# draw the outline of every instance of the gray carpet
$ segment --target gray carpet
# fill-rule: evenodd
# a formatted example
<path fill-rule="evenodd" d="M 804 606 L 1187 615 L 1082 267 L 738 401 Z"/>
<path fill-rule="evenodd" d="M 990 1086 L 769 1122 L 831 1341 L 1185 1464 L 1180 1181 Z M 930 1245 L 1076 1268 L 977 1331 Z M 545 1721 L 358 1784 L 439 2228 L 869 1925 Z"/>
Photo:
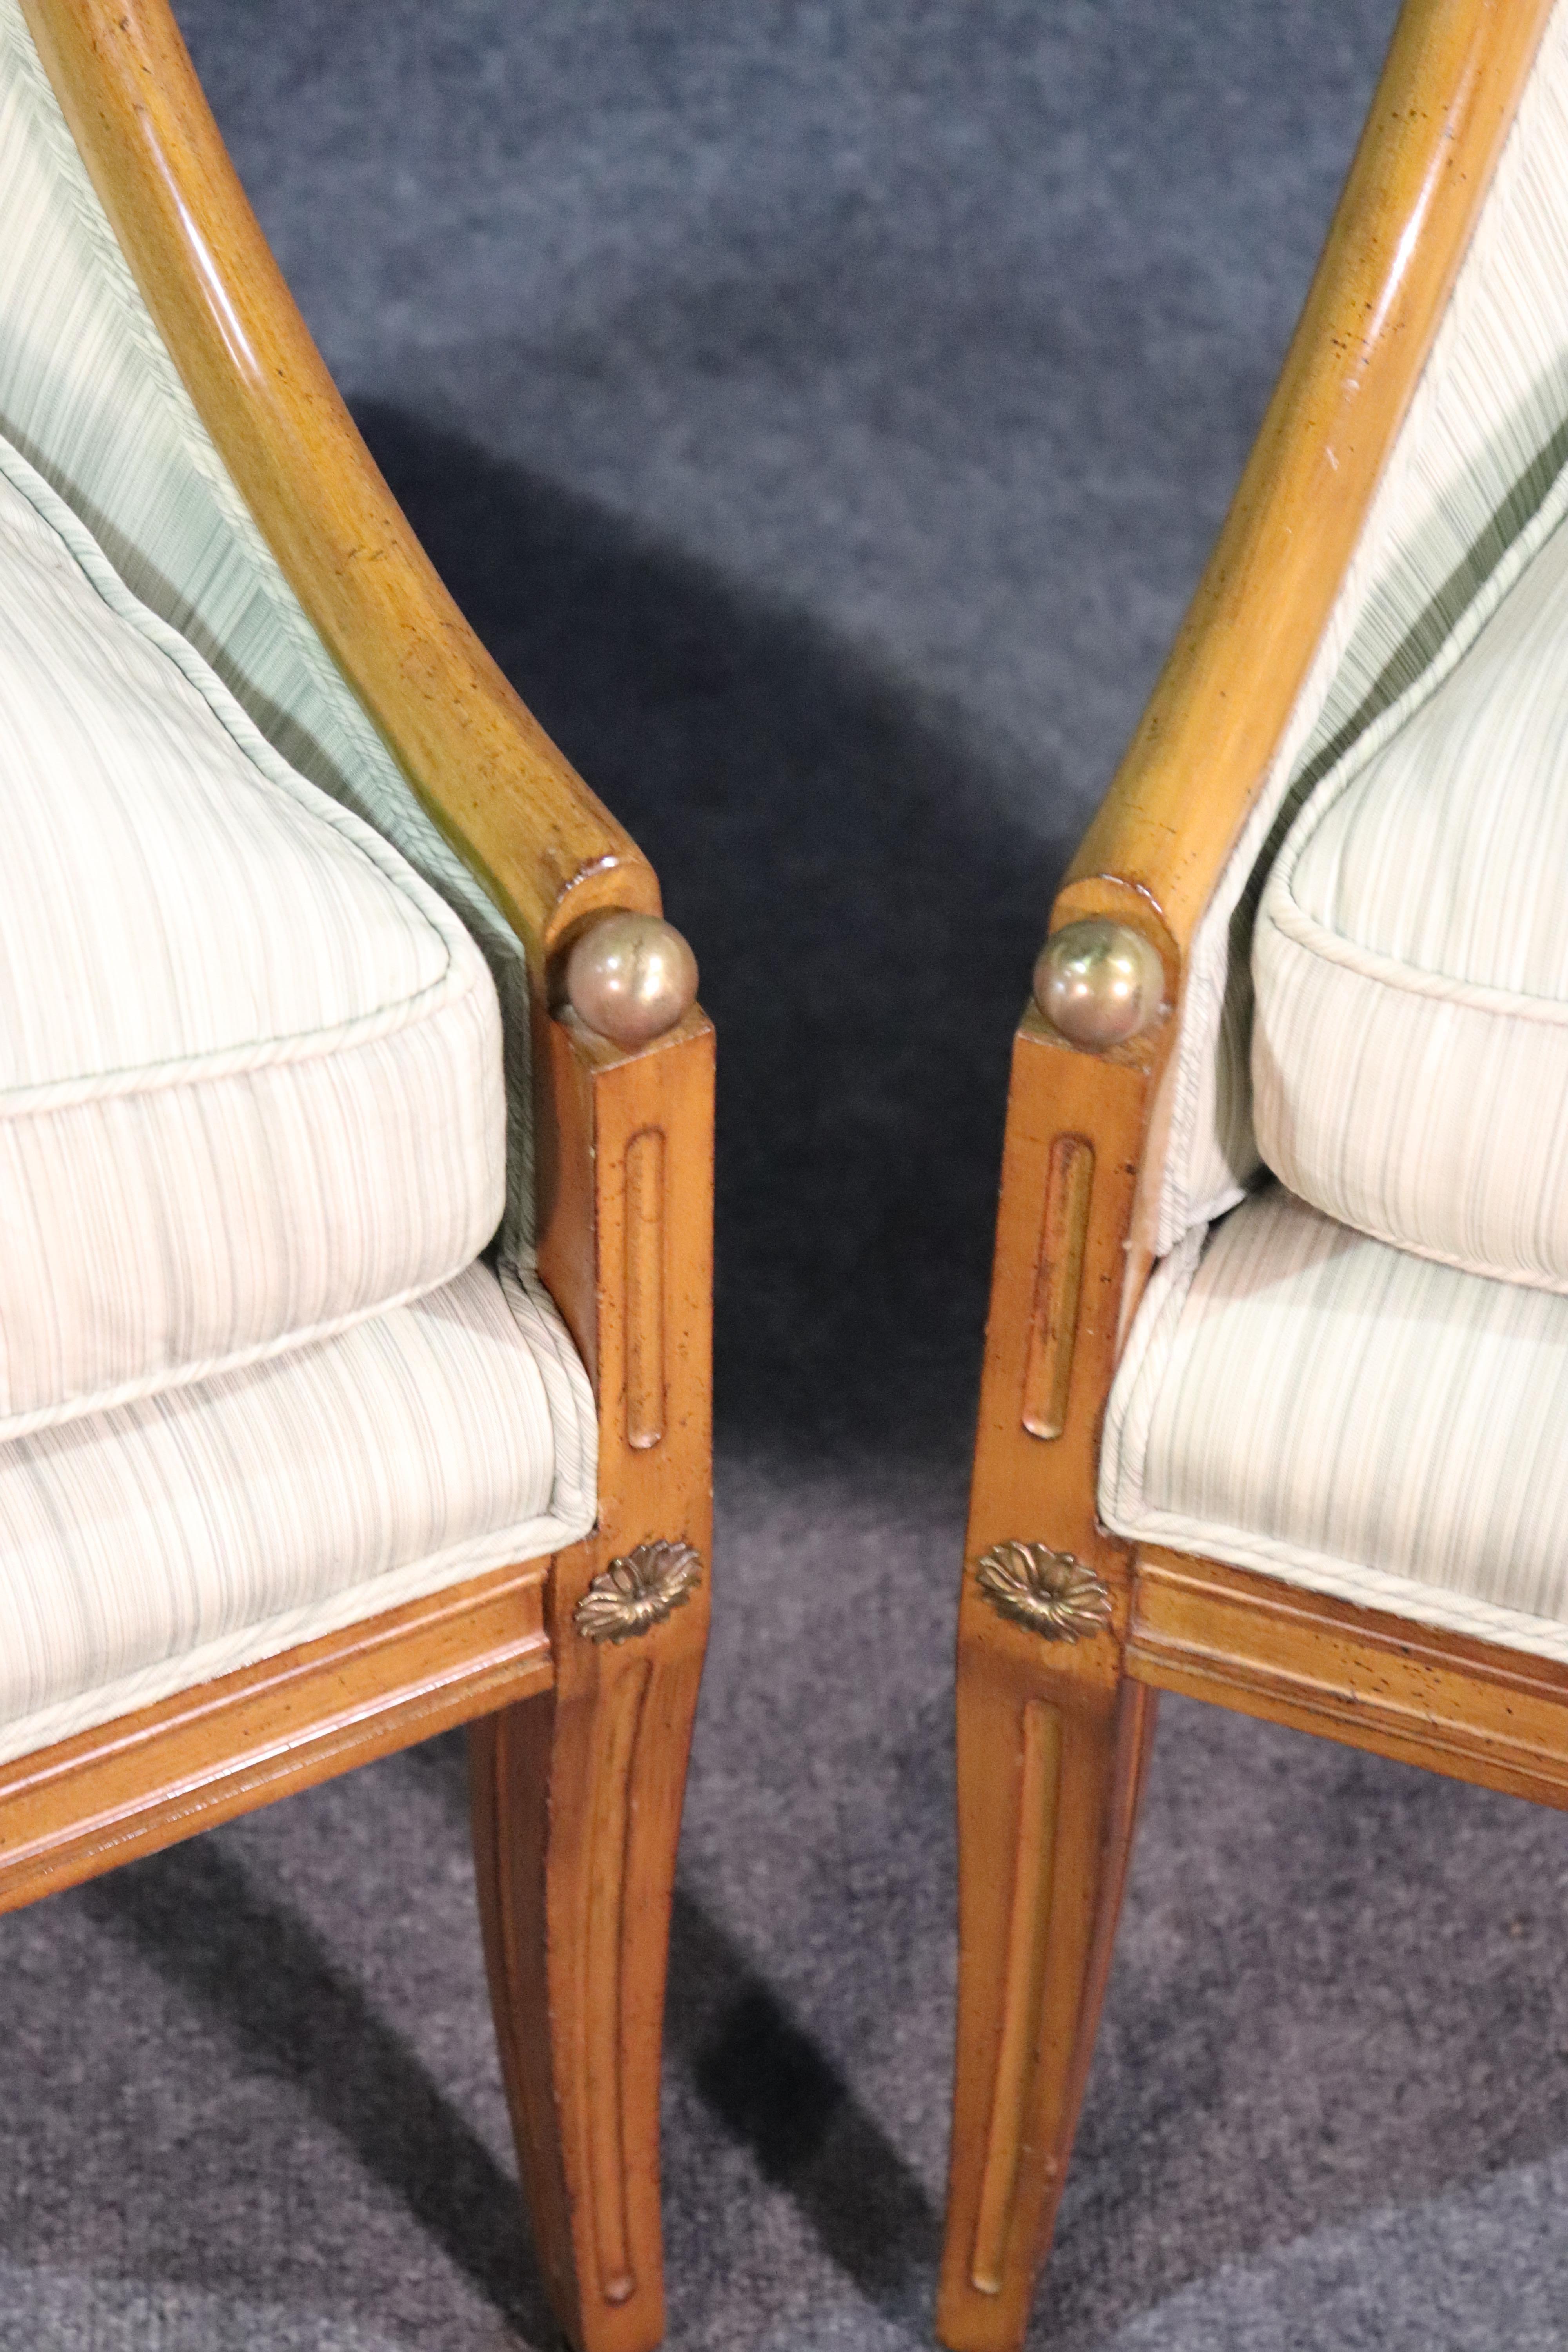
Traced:
<path fill-rule="evenodd" d="M 655 856 L 721 1031 L 719 1603 L 689 1805 L 671 1991 L 666 2147 L 672 2343 L 728 2352 L 880 2352 L 926 2340 L 944 2168 L 952 1979 L 952 1623 L 1008 1041 L 1055 874 L 1137 713 L 1241 462 L 1307 278 L 1394 14 L 1390 0 L 186 0 L 180 16 L 266 226 L 384 467 L 463 604 L 537 711 Z M 1169 1702 L 1063 2224 L 1030 2340 L 1063 2352 L 1531 2352 L 1568 2343 L 1568 1853 L 1555 1817 L 1197 1707 Z M 0 2352 L 492 2352 L 551 2340 L 517 2200 L 473 1925 L 460 1744 L 441 1741 L 2 1923 L 7 2096 L 0 2104 Z"/>

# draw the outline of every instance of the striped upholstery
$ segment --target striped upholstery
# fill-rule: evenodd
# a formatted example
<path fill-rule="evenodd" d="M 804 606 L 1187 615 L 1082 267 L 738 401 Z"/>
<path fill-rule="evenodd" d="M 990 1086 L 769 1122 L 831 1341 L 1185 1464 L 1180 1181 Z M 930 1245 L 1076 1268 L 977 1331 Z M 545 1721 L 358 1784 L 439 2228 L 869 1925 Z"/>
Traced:
<path fill-rule="evenodd" d="M 479 1265 L 426 1297 L 312 1347 L 0 1446 L 0 1759 L 18 1755 L 491 1567 L 547 1553 L 581 1534 L 594 1518 L 595 1425 L 587 1384 L 556 1318 L 536 1285 Z"/>
<path fill-rule="evenodd" d="M 1300 1586 L 1551 1658 L 1568 1658 L 1568 1298 L 1458 1271 L 1352 1232 L 1276 1185 L 1236 1209 L 1206 1236 L 1195 1232 L 1159 1265 L 1138 1312 L 1110 1396 L 1101 1457 L 1100 1513 L 1121 1534 L 1249 1567 Z"/>
<path fill-rule="evenodd" d="M 1255 934 L 1254 1118 L 1269 1167 L 1306 1200 L 1372 1234 L 1479 1273 L 1568 1290 L 1568 481 L 1560 480 L 1427 668 L 1317 786 L 1270 873 Z"/>
<path fill-rule="evenodd" d="M 1568 1663 L 1568 0 L 1559 0 L 1429 358 L 1262 794 L 1194 941 L 1173 1070 L 1155 1269 L 1133 1321 L 1108 1404 L 1100 1460 L 1100 1517 L 1124 1537 L 1219 1559 L 1408 1619 Z M 1260 1153 L 1278 1178 L 1255 1193 Z"/>
<path fill-rule="evenodd" d="M 219 461 L 129 275 L 13 0 L 0 4 L 0 775 L 9 803 L 0 930 L 8 1012 L 0 1034 L 0 1758 L 15 1757 L 498 1565 L 547 1554 L 584 1536 L 596 1517 L 596 1431 L 589 1381 L 531 1265 L 528 976 L 519 941 L 440 838 L 313 632 Z M 502 1210 L 500 1056 L 504 1043 L 504 1216 L 496 1268 L 473 1259 Z"/>
<path fill-rule="evenodd" d="M 457 912 L 489 961 L 505 1016 L 509 1157 L 508 1244 L 524 1246 L 531 1228 L 528 980 L 521 943 L 436 829 L 316 635 L 237 492 L 148 314 L 77 151 L 15 0 L 0 0 L 0 431 L 77 513 L 132 593 L 201 654 L 282 758 L 388 840 Z"/>
<path fill-rule="evenodd" d="M 447 1279 L 474 1258 L 497 1229 L 505 1186 L 499 1011 L 484 961 L 454 915 L 374 833 L 287 768 L 197 655 L 132 598 L 68 508 L 0 442 L 0 777 L 6 818 L 0 904 L 0 1438 L 310 1339 Z"/>
<path fill-rule="evenodd" d="M 1293 814 L 1321 776 L 1428 666 L 1462 612 L 1540 505 L 1568 454 L 1568 0 L 1558 0 L 1430 355 L 1265 785 L 1193 942 L 1170 1077 L 1172 1112 L 1158 1212 L 1158 1249 L 1237 1201 L 1258 1170 L 1249 1087 L 1252 924 L 1258 895 Z"/>

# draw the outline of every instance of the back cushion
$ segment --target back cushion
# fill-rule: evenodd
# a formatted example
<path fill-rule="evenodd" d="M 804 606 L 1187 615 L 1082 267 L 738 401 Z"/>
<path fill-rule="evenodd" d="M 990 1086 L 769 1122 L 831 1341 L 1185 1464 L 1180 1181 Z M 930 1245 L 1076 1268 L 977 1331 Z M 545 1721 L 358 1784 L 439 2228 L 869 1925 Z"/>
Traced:
<path fill-rule="evenodd" d="M 506 1140 L 497 996 L 478 948 L 440 899 L 377 835 L 291 771 L 191 646 L 137 603 L 77 519 L 13 449 L 0 444 L 0 782 L 6 849 L 0 865 L 0 1436 L 295 1346 L 446 1280 L 482 1249 L 501 1214 Z"/>
<path fill-rule="evenodd" d="M 1568 485 L 1563 480 L 1455 625 L 1430 667 L 1322 779 L 1292 826 L 1263 893 L 1254 945 L 1253 1109 L 1266 1160 L 1295 1192 L 1362 1231 L 1472 1271 L 1552 1289 L 1568 1289 Z"/>
<path fill-rule="evenodd" d="M 374 826 L 457 911 L 485 953 L 504 1005 L 509 1112 L 509 1246 L 523 1250 L 531 1225 L 528 977 L 521 943 L 437 829 L 316 634 L 240 498 L 180 378 L 117 243 L 35 48 L 17 0 L 0 0 L 0 431 L 80 518 L 131 593 L 193 645 L 289 765 Z"/>

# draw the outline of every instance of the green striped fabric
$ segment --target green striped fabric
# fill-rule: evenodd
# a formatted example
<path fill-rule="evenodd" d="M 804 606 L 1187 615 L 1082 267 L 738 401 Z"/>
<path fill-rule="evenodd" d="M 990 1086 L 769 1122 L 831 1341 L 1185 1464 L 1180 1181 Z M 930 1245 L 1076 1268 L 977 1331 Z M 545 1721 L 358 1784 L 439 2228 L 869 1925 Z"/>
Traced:
<path fill-rule="evenodd" d="M 1170 1140 L 1162 1172 L 1156 1242 L 1161 1251 L 1240 1198 L 1260 1167 L 1251 1108 L 1252 933 L 1262 887 L 1295 814 L 1316 784 L 1431 665 L 1462 614 L 1540 506 L 1568 457 L 1568 5 L 1555 7 L 1430 356 L 1363 530 L 1310 674 L 1300 694 L 1263 792 L 1194 940 L 1172 1066 Z"/>
<path fill-rule="evenodd" d="M 495 1567 L 549 1554 L 583 1534 L 595 1517 L 595 1430 L 587 1384 L 553 1310 L 533 1278 L 478 1263 L 444 1287 L 309 1348 L 0 1444 L 0 1761 L 31 1751 Z"/>
<path fill-rule="evenodd" d="M 0 0 L 0 431 L 79 515 L 135 597 L 192 643 L 286 761 L 389 841 L 458 913 L 489 961 L 505 1014 L 510 1154 L 508 1231 L 515 1250 L 531 1234 L 528 982 L 521 945 L 434 826 L 304 615 L 215 450 L 135 287 L 36 53 L 16 0 Z"/>
<path fill-rule="evenodd" d="M 189 644 L 135 602 L 69 509 L 0 440 L 0 787 L 6 811 L 0 920 L 0 1438 L 309 1341 L 451 1278 L 496 1233 L 504 1198 L 505 1128 L 499 1008 L 483 959 L 458 919 L 377 834 L 289 769 Z"/>
<path fill-rule="evenodd" d="M 1460 1272 L 1352 1231 L 1275 1184 L 1233 1211 L 1206 1237 L 1196 1230 L 1160 1264 L 1142 1304 L 1110 1398 L 1101 1457 L 1099 1508 L 1106 1524 L 1123 1536 L 1219 1559 L 1354 1602 L 1551 1658 L 1568 1657 L 1568 1297 Z"/>
<path fill-rule="evenodd" d="M 17 1756 L 500 1564 L 549 1554 L 584 1535 L 596 1517 L 596 1423 L 588 1378 L 531 1265 L 526 972 L 521 945 L 442 841 L 312 631 L 223 468 L 135 290 L 12 0 L 0 0 L 0 781 L 11 805 L 1 957 L 11 1010 L 0 1062 L 0 1180 L 64 1221 L 64 1232 L 0 1271 L 0 1759 Z M 75 1329 L 58 1295 L 28 1322 L 16 1288 L 61 1283 L 74 1243 Z M 84 1110 L 102 1131 L 55 1135 L 49 1119 Z M 496 1264 L 476 1257 L 505 1203 Z M 5 1090 L 40 1115 L 25 1139 Z M 69 1231 L 86 1171 L 92 1176 L 83 1229 Z M 352 1181 L 333 1188 L 334 1133 Z M 47 1144 L 53 1174 L 26 1160 Z"/>
<path fill-rule="evenodd" d="M 1171 1143 L 1161 1178 L 1157 1265 L 1133 1321 L 1108 1406 L 1100 1463 L 1100 1516 L 1122 1536 L 1219 1559 L 1433 1626 L 1568 1661 L 1568 5 L 1553 14 L 1449 304 L 1266 785 L 1194 941 L 1170 1079 Z"/>
<path fill-rule="evenodd" d="M 1316 788 L 1272 868 L 1255 928 L 1253 1063 L 1256 1130 L 1268 1164 L 1293 1190 L 1343 1223 L 1476 1273 L 1568 1290 L 1568 478 L 1561 478 L 1430 667 Z"/>

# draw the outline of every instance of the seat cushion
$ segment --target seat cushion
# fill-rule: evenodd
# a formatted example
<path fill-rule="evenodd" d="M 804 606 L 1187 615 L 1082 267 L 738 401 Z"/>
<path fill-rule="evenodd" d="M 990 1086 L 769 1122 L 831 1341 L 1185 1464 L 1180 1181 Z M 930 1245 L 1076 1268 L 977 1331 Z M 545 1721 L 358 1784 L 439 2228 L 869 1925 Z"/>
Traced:
<path fill-rule="evenodd" d="M 0 870 L 0 1439 L 309 1342 L 446 1281 L 481 1250 L 498 1224 L 503 1199 L 505 1135 L 499 1010 L 487 968 L 461 924 L 392 848 L 286 765 L 185 641 L 132 598 L 79 523 L 16 453 L 0 445 L 0 787 L 5 791 L 6 850 Z"/>
<path fill-rule="evenodd" d="M 1276 1184 L 1185 1242 L 1158 1266 L 1136 1318 L 1109 1402 L 1099 1502 L 1104 1521 L 1121 1534 L 1259 1570 L 1295 1584 L 1552 1658 L 1568 1654 L 1568 1298 L 1464 1272 L 1394 1249 L 1332 1220 Z"/>
<path fill-rule="evenodd" d="M 584 1533 L 595 1517 L 595 1427 L 587 1382 L 554 1312 L 535 1283 L 479 1263 L 422 1298 L 302 1349 L 0 1444 L 0 1759 L 33 1749 L 492 1567 L 546 1554 Z"/>
<path fill-rule="evenodd" d="M 1561 486 L 1450 635 L 1439 658 L 1316 789 L 1289 833 L 1265 889 L 1254 943 L 1256 1127 L 1266 1161 L 1293 1191 L 1362 1231 L 1468 1270 L 1553 1289 L 1568 1288 L 1568 544 Z"/>

